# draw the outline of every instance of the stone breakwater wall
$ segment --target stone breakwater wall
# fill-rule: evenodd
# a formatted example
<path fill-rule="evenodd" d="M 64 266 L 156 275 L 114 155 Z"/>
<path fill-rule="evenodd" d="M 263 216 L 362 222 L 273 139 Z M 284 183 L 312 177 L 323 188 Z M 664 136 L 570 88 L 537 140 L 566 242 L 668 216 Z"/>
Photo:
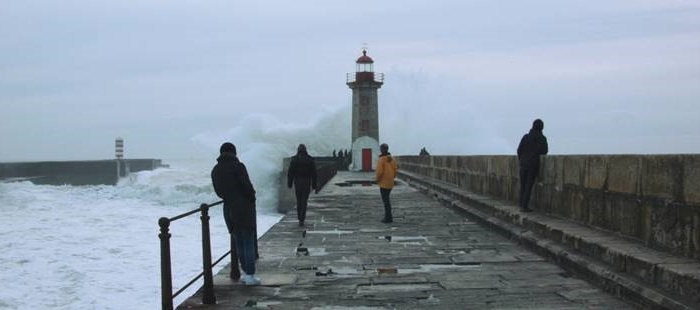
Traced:
<path fill-rule="evenodd" d="M 640 241 L 653 248 L 696 259 L 700 258 L 700 154 L 679 155 L 565 155 L 543 156 L 539 177 L 534 187 L 530 206 L 538 212 L 543 212 L 603 229 Z M 400 170 L 446 182 L 475 193 L 513 202 L 517 205 L 519 197 L 519 170 L 517 156 L 398 156 Z"/>
<path fill-rule="evenodd" d="M 24 162 L 0 163 L 0 181 L 27 180 L 35 184 L 58 185 L 113 185 L 117 183 L 119 178 L 127 175 L 131 172 L 135 172 L 147 170 L 152 170 L 164 166 L 161 159 L 128 159 L 116 160 L 60 161 Z"/>

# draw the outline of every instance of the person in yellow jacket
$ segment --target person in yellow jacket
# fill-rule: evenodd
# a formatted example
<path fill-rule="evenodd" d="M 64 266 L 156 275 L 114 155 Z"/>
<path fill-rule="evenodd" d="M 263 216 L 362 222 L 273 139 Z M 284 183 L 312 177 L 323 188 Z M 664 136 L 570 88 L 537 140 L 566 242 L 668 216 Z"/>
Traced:
<path fill-rule="evenodd" d="M 390 200 L 390 193 L 394 185 L 394 179 L 398 170 L 398 166 L 397 162 L 388 151 L 389 147 L 386 143 L 380 144 L 380 156 L 379 156 L 376 168 L 376 179 L 379 187 L 382 200 L 384 205 L 385 213 L 384 218 L 380 221 L 384 223 L 389 223 L 393 222 L 393 218 Z"/>

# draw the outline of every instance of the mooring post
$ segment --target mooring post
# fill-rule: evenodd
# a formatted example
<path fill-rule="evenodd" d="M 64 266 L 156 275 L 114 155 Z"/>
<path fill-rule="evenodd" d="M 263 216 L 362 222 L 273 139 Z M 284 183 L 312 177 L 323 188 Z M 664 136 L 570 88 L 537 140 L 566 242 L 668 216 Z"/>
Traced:
<path fill-rule="evenodd" d="M 208 213 L 209 205 L 203 203 L 200 207 L 201 211 L 202 233 L 203 266 L 204 285 L 203 286 L 203 304 L 216 304 L 216 300 L 214 292 L 212 267 L 211 248 L 209 222 L 209 217 Z"/>
<path fill-rule="evenodd" d="M 172 287 L 171 260 L 170 253 L 170 239 L 171 235 L 169 231 L 170 220 L 165 217 L 161 217 L 158 221 L 160 228 L 160 232 L 159 236 L 160 240 L 161 256 L 161 277 L 162 299 L 162 310 L 173 310 Z"/>

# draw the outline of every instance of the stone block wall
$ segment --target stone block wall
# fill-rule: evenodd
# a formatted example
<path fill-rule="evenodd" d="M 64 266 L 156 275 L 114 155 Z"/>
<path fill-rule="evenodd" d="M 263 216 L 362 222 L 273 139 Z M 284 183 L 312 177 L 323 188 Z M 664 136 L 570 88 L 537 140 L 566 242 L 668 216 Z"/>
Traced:
<path fill-rule="evenodd" d="M 112 159 L 106 160 L 64 161 L 24 162 L 0 163 L 0 181 L 4 180 L 21 179 L 30 181 L 35 184 L 48 185 L 115 185 L 118 181 L 119 177 L 125 177 L 129 172 L 135 172 L 147 170 L 153 170 L 164 165 L 160 159 L 125 159 L 121 160 Z"/>
<path fill-rule="evenodd" d="M 156 169 L 163 166 L 161 159 L 125 159 L 126 162 L 128 162 L 130 172 L 148 171 Z"/>
<path fill-rule="evenodd" d="M 565 155 L 543 156 L 539 178 L 533 190 L 531 205 L 537 212 L 543 212 L 615 232 L 640 241 L 651 247 L 692 258 L 700 258 L 700 155 L 681 155 Z M 401 170 L 450 183 L 475 193 L 509 201 L 516 205 L 519 198 L 519 178 L 517 156 L 400 156 L 398 158 Z"/>
<path fill-rule="evenodd" d="M 0 163 L 0 179 L 6 179 L 19 178 L 28 180 L 35 184 L 48 185 L 62 185 L 66 184 L 71 185 L 115 185 L 118 179 L 118 162 L 115 160 L 95 160 L 93 161 L 60 161 L 30 162 Z"/>

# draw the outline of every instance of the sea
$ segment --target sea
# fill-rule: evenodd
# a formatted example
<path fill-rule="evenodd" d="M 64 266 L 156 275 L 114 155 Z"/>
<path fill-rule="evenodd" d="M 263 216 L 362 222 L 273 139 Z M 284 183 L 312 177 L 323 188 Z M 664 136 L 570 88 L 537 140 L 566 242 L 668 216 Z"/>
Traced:
<path fill-rule="evenodd" d="M 313 156 L 328 156 L 333 150 L 349 144 L 349 124 L 346 120 L 347 111 L 337 109 L 301 125 L 284 124 L 269 116 L 259 115 L 248 116 L 231 129 L 198 134 L 188 142 L 213 155 L 209 158 L 189 159 L 162 159 L 171 167 L 135 173 L 121 179 L 116 186 L 62 186 L 36 185 L 28 181 L 0 183 L 0 309 L 159 309 L 161 305 L 159 217 L 171 217 L 198 208 L 201 203 L 212 203 L 219 200 L 212 188 L 210 175 L 220 144 L 228 140 L 237 145 L 239 157 L 246 165 L 257 192 L 258 238 L 283 217 L 276 211 L 279 174 L 282 169 L 282 158 L 293 155 L 299 143 L 305 143 Z M 175 292 L 201 272 L 202 261 L 201 238 L 201 222 L 197 214 L 172 223 L 170 227 L 173 282 Z M 210 208 L 210 223 L 213 259 L 220 257 L 229 249 L 229 237 L 222 215 L 222 207 Z M 194 293 L 202 285 L 201 280 L 173 300 L 176 306 Z M 227 258 L 214 268 L 215 273 L 231 261 Z"/>
<path fill-rule="evenodd" d="M 160 246 L 158 218 L 171 217 L 198 208 L 201 203 L 211 203 L 219 200 L 213 191 L 209 174 L 213 163 L 202 160 L 170 161 L 171 167 L 136 173 L 122 180 L 115 186 L 58 186 L 36 185 L 29 182 L 0 183 L 0 305 L 1 309 L 160 309 Z M 170 224 L 173 285 L 176 291 L 202 271 L 201 222 L 198 213 Z M 229 237 L 222 215 L 221 205 L 210 209 L 210 222 L 212 242 L 212 256 L 216 259 L 228 251 Z M 258 209 L 259 236 L 282 218 L 270 205 L 261 205 Z M 175 299 L 175 305 L 193 294 L 201 285 L 201 281 Z M 230 259 L 224 259 L 214 272 L 221 269 Z"/>

